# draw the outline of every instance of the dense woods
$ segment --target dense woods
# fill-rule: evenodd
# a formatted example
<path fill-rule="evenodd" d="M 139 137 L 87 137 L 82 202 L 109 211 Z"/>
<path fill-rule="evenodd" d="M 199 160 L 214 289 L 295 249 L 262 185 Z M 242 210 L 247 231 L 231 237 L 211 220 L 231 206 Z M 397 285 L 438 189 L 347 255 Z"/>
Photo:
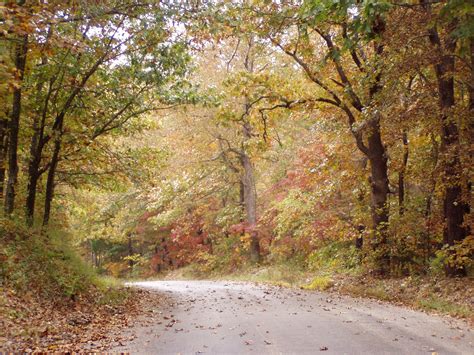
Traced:
<path fill-rule="evenodd" d="M 307 269 L 317 269 L 325 259 L 340 260 L 333 265 L 382 277 L 444 273 L 448 276 L 465 276 L 472 272 L 474 248 L 472 202 L 474 114 L 474 7 L 470 1 L 437 1 L 214 1 L 210 2 L 142 1 L 16 1 L 5 1 L 0 7 L 0 105 L 0 198 L 4 206 L 2 224 L 25 226 L 49 239 L 57 231 L 67 232 L 69 243 L 101 273 L 117 276 L 147 276 L 189 265 L 201 274 L 238 271 L 248 267 L 291 262 Z"/>

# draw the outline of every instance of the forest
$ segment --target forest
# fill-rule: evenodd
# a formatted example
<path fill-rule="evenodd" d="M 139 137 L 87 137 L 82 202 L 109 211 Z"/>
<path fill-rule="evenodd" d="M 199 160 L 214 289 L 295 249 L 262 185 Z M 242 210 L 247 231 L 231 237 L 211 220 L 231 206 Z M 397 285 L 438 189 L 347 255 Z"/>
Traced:
<path fill-rule="evenodd" d="M 0 300 L 32 293 L 74 299 L 84 294 L 110 288 L 102 280 L 158 278 L 162 277 L 268 279 L 273 282 L 326 290 L 348 278 L 355 283 L 366 279 L 391 283 L 397 293 L 402 282 L 436 285 L 445 294 L 473 291 L 474 219 L 471 209 L 474 147 L 474 3 L 461 0 L 283 0 L 211 0 L 207 1 L 109 0 L 45 1 L 7 0 L 0 3 L 0 226 Z M 465 316 L 473 301 L 471 293 L 462 309 Z"/>

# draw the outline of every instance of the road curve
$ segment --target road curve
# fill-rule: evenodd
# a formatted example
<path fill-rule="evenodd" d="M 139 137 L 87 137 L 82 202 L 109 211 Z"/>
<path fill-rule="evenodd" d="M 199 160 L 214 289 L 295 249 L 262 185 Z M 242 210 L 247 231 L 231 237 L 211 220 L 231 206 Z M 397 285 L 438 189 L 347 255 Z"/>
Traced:
<path fill-rule="evenodd" d="M 320 352 L 330 354 L 474 354 L 474 337 L 472 329 L 465 322 L 447 317 L 439 317 L 373 300 L 359 299 L 326 293 L 296 290 L 241 282 L 207 281 L 152 281 L 133 283 L 134 286 L 155 290 L 161 295 L 166 295 L 162 310 L 157 310 L 152 324 L 135 326 L 127 331 L 131 341 L 111 349 L 117 352 L 128 352 L 142 354 L 312 354 Z"/>

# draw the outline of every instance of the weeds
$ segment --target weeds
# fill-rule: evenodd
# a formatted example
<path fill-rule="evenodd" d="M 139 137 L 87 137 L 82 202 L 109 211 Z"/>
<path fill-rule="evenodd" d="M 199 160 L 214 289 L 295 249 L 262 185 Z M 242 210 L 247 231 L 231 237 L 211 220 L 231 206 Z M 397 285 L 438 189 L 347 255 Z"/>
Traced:
<path fill-rule="evenodd" d="M 469 307 L 462 305 L 456 304 L 447 300 L 434 296 L 432 296 L 426 299 L 420 299 L 418 302 L 419 306 L 424 309 L 452 315 L 460 317 L 468 317 L 472 316 L 472 311 Z"/>

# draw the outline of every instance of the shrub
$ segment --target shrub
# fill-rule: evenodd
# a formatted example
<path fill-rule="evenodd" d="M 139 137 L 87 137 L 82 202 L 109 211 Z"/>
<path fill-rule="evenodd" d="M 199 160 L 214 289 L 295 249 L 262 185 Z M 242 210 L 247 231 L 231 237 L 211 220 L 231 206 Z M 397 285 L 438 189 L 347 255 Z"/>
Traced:
<path fill-rule="evenodd" d="M 322 270 L 328 270 L 340 272 L 345 272 L 354 271 L 360 264 L 360 253 L 351 242 L 341 241 L 328 243 L 311 253 L 307 259 L 308 268 L 313 271 Z"/>

